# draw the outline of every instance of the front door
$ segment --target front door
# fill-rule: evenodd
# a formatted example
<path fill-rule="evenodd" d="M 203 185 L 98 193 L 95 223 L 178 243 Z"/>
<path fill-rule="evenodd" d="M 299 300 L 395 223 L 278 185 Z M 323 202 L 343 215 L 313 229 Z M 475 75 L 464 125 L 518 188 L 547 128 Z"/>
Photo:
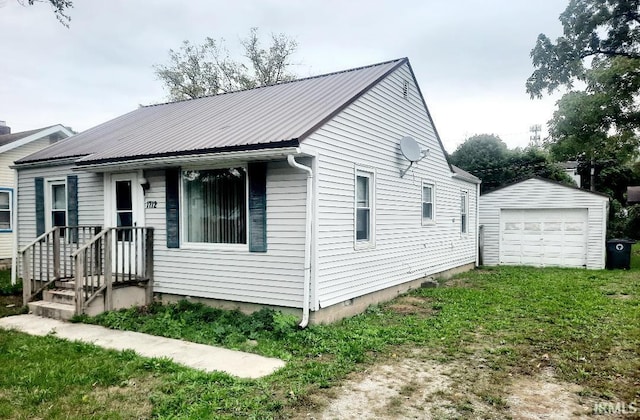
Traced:
<path fill-rule="evenodd" d="M 134 276 L 141 270 L 142 258 L 142 244 L 144 239 L 140 230 L 134 228 L 142 225 L 143 218 L 142 207 L 143 194 L 137 173 L 111 174 L 111 213 L 112 221 L 111 226 L 120 228 L 113 239 L 112 259 L 114 272 Z"/>

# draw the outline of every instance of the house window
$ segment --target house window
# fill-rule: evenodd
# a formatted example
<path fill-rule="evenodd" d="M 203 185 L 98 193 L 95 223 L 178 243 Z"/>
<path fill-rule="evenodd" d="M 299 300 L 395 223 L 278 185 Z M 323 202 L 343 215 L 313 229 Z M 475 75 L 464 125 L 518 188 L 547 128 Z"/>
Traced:
<path fill-rule="evenodd" d="M 232 244 L 247 244 L 247 177 L 245 168 L 233 168 L 202 170 L 190 170 L 182 172 L 183 186 L 183 198 L 185 237 L 186 242 L 197 243 Z"/>
<path fill-rule="evenodd" d="M 434 188 L 432 184 L 428 184 L 424 183 L 422 187 L 422 222 L 430 222 L 434 220 Z"/>
<path fill-rule="evenodd" d="M 10 232 L 12 229 L 12 189 L 2 189 L 0 192 L 0 231 L 5 232 Z"/>
<path fill-rule="evenodd" d="M 372 212 L 373 204 L 372 194 L 373 186 L 373 173 L 362 171 L 356 171 L 356 189 L 355 206 L 356 210 L 355 219 L 355 235 L 356 243 L 370 243 L 372 239 L 373 216 Z"/>
<path fill-rule="evenodd" d="M 468 193 L 466 192 L 462 192 L 461 195 L 461 232 L 462 234 L 466 234 L 468 229 Z"/>
<path fill-rule="evenodd" d="M 49 224 L 48 228 L 52 228 L 58 226 L 66 226 L 67 218 L 67 204 L 66 183 L 63 181 L 49 181 L 49 198 L 48 202 Z"/>

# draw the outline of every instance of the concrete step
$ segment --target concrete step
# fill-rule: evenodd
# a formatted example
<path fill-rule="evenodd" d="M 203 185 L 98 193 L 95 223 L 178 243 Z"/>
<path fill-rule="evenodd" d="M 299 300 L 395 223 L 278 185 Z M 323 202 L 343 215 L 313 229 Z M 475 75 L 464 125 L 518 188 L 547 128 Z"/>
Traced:
<path fill-rule="evenodd" d="M 75 306 L 73 305 L 53 302 L 41 301 L 28 302 L 29 311 L 35 315 L 60 320 L 69 320 L 75 315 Z"/>
<path fill-rule="evenodd" d="M 43 291 L 43 300 L 49 302 L 59 303 L 71 305 L 75 305 L 75 291 L 72 289 L 62 288 L 60 289 L 55 289 L 47 290 Z"/>

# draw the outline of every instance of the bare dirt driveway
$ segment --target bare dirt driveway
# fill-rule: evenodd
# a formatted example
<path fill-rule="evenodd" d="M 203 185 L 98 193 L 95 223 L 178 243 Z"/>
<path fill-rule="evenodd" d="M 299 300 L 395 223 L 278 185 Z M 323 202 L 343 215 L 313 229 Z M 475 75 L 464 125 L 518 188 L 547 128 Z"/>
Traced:
<path fill-rule="evenodd" d="M 579 396 L 580 387 L 555 380 L 552 369 L 546 368 L 537 376 L 508 377 L 501 383 L 494 383 L 488 373 L 489 368 L 478 361 L 474 366 L 459 361 L 443 362 L 421 357 L 420 352 L 416 351 L 409 357 L 399 358 L 391 363 L 378 365 L 352 378 L 340 387 L 331 390 L 316 402 L 325 407 L 317 412 L 301 413 L 299 418 L 314 419 L 510 419 L 576 419 L 589 418 L 595 403 Z"/>

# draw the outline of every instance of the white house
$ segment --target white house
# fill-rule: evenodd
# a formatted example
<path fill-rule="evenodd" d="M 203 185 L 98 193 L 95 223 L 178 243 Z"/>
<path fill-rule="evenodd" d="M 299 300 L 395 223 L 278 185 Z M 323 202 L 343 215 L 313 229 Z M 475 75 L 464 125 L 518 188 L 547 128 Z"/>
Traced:
<path fill-rule="evenodd" d="M 18 161 L 20 246 L 24 261 L 37 260 L 39 246 L 61 240 L 41 254 L 60 253 L 57 273 L 35 263 L 23 264 L 23 273 L 34 280 L 31 291 L 45 283 L 67 277 L 90 276 L 101 294 L 105 292 L 102 281 L 134 280 L 148 281 L 155 298 L 170 301 L 187 297 L 247 311 L 265 305 L 300 312 L 304 323 L 329 321 L 361 311 L 369 305 L 420 285 L 426 277 L 472 268 L 477 260 L 477 209 L 480 180 L 450 166 L 407 58 L 250 90 L 140 108 Z M 398 146 L 404 137 L 413 137 L 427 157 L 410 166 Z M 91 300 L 89 281 L 85 279 L 83 300 Z M 87 309 L 76 301 L 77 313 Z M 70 257 L 71 272 L 64 265 Z M 83 293 L 76 285 L 76 298 Z"/>
<path fill-rule="evenodd" d="M 534 177 L 487 193 L 480 197 L 479 217 L 482 228 L 482 262 L 486 265 L 524 265 L 541 266 L 584 267 L 592 269 L 602 269 L 605 265 L 606 250 L 605 246 L 609 200 L 608 196 L 569 186 L 541 178 Z"/>
<path fill-rule="evenodd" d="M 13 257 L 14 237 L 14 198 L 15 178 L 14 171 L 11 167 L 14 161 L 31 154 L 61 139 L 71 136 L 73 132 L 59 124 L 27 131 L 11 133 L 11 128 L 6 125 L 5 121 L 0 121 L 0 261 L 7 262 Z"/>

